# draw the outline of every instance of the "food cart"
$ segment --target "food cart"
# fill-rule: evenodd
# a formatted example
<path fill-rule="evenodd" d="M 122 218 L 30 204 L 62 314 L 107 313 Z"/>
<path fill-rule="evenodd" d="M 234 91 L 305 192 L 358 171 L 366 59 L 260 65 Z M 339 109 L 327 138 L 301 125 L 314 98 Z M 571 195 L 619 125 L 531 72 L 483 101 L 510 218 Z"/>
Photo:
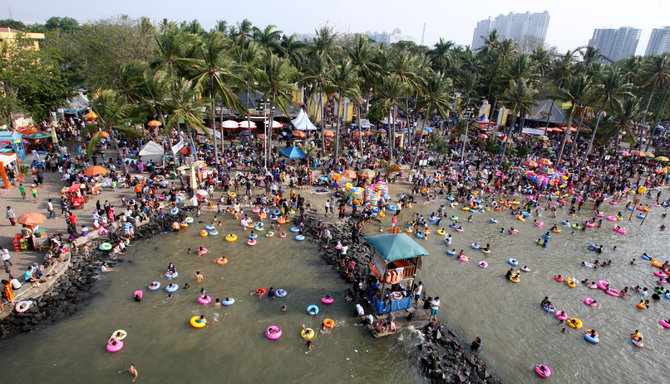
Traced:
<path fill-rule="evenodd" d="M 83 206 L 86 200 L 86 197 L 81 189 L 85 186 L 79 183 L 76 183 L 71 186 L 63 188 L 61 191 L 62 196 L 68 203 L 71 208 L 78 208 Z"/>

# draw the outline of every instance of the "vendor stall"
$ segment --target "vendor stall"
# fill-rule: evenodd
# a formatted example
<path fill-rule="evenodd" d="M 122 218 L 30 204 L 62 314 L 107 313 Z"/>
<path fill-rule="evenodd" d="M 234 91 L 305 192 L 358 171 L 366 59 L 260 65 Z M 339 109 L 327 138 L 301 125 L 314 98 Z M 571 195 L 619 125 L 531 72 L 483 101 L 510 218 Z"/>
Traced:
<path fill-rule="evenodd" d="M 83 207 L 86 200 L 86 197 L 82 188 L 85 185 L 78 183 L 71 185 L 73 186 L 62 188 L 61 193 L 62 197 L 66 200 L 71 208 Z"/>
<path fill-rule="evenodd" d="M 0 188 L 7 189 L 12 185 L 12 180 L 10 180 L 10 174 L 13 172 L 15 178 L 19 178 L 23 176 L 21 173 L 20 167 L 17 155 L 16 153 L 4 154 L 0 153 Z"/>

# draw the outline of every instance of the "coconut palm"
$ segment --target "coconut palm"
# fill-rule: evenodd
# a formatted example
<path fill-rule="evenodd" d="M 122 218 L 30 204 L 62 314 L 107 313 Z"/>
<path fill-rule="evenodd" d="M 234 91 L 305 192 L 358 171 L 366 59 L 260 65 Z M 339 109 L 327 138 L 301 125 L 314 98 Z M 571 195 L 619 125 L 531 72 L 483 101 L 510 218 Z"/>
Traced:
<path fill-rule="evenodd" d="M 425 109 L 425 116 L 421 123 L 420 138 L 423 134 L 427 119 L 429 122 L 434 113 L 443 118 L 447 118 L 451 108 L 453 89 L 451 80 L 440 72 L 430 72 L 426 77 L 425 83 L 421 89 L 417 102 L 417 109 Z M 416 150 L 412 166 L 412 170 L 415 166 L 420 152 L 421 144 L 421 138 L 416 144 Z"/>
<path fill-rule="evenodd" d="M 307 86 L 317 93 L 318 91 L 318 103 L 313 112 L 319 117 L 320 124 L 322 129 L 322 133 L 325 128 L 325 115 L 324 104 L 325 92 L 330 86 L 330 79 L 328 75 L 328 70 L 327 61 L 322 55 L 311 55 L 304 68 L 304 75 L 301 81 L 302 84 Z M 325 136 L 322 134 L 322 149 L 325 154 Z"/>
<path fill-rule="evenodd" d="M 296 70 L 291 66 L 289 61 L 285 59 L 280 59 L 275 55 L 271 55 L 264 71 L 259 74 L 259 80 L 260 88 L 270 100 L 270 108 L 269 131 L 267 137 L 269 144 L 267 147 L 268 153 L 267 159 L 272 152 L 272 142 L 271 137 L 273 121 L 273 114 L 275 105 L 281 110 L 284 115 L 288 116 L 287 108 L 291 100 L 291 92 L 295 91 L 294 83 L 296 76 Z"/>
<path fill-rule="evenodd" d="M 607 106 L 612 111 L 621 110 L 621 103 L 625 97 L 631 97 L 630 88 L 632 85 L 626 82 L 625 76 L 619 68 L 615 67 L 607 67 L 596 79 L 595 89 L 596 101 L 600 105 L 597 111 L 596 120 L 586 154 L 590 156 L 602 115 Z"/>
<path fill-rule="evenodd" d="M 441 37 L 438 42 L 434 44 L 434 48 L 428 51 L 427 54 L 430 59 L 433 69 L 438 72 L 445 73 L 453 66 L 454 60 L 452 48 L 454 47 L 454 41 L 446 41 Z"/>
<path fill-rule="evenodd" d="M 196 35 L 189 33 L 178 27 L 173 23 L 169 23 L 164 28 L 163 32 L 156 35 L 156 40 L 158 49 L 156 57 L 150 64 L 153 70 L 164 69 L 169 76 L 176 77 L 181 69 L 184 62 L 189 57 L 189 53 L 193 52 L 194 46 L 200 42 Z"/>
<path fill-rule="evenodd" d="M 250 107 L 250 98 L 252 93 L 255 89 L 259 77 L 262 71 L 260 67 L 262 58 L 262 53 L 260 47 L 255 42 L 251 42 L 243 49 L 238 47 L 239 53 L 239 59 L 240 75 L 243 79 L 244 83 L 245 103 L 245 110 Z M 250 114 L 247 112 L 247 126 L 250 126 Z"/>
<path fill-rule="evenodd" d="M 91 104 L 92 109 L 98 116 L 97 118 L 98 124 L 92 124 L 87 126 L 85 131 L 93 136 L 89 140 L 87 153 L 90 157 L 107 133 L 120 157 L 125 172 L 128 173 L 128 169 L 123 154 L 118 145 L 116 135 L 121 135 L 133 138 L 143 137 L 142 133 L 135 130 L 126 124 L 133 108 L 132 104 L 127 104 L 124 96 L 119 95 L 115 90 L 102 90 L 99 95 Z"/>
<path fill-rule="evenodd" d="M 316 32 L 316 36 L 313 41 L 312 47 L 314 51 L 317 55 L 322 55 L 328 60 L 332 59 L 334 53 L 335 47 L 335 40 L 336 34 L 331 26 L 324 26 L 319 29 L 314 32 Z"/>
<path fill-rule="evenodd" d="M 346 60 L 332 69 L 329 73 L 328 77 L 330 84 L 329 89 L 336 93 L 337 103 L 337 111 L 336 116 L 337 122 L 335 146 L 335 162 L 338 164 L 340 147 L 340 135 L 342 120 L 342 116 L 344 112 L 344 106 L 343 102 L 346 97 L 355 104 L 360 103 L 360 96 L 359 79 L 357 70 L 353 65 L 350 60 Z"/>
<path fill-rule="evenodd" d="M 670 54 L 666 53 L 656 57 L 655 55 L 646 57 L 642 65 L 640 76 L 642 80 L 642 86 L 650 89 L 649 94 L 645 108 L 643 112 L 641 124 L 644 125 L 653 96 L 658 87 L 670 83 Z M 640 129 L 639 141 L 640 147 L 642 142 L 642 133 L 645 129 L 641 128 Z"/>
<path fill-rule="evenodd" d="M 176 129 L 180 123 L 184 123 L 184 127 L 192 146 L 194 158 L 198 160 L 198 154 L 192 131 L 198 134 L 209 136 L 203 120 L 203 112 L 208 106 L 208 99 L 199 97 L 202 93 L 202 85 L 198 83 L 193 84 L 182 78 L 174 79 L 174 84 L 169 87 L 171 91 L 167 104 L 169 116 L 164 128 L 166 132 L 174 128 Z"/>
<path fill-rule="evenodd" d="M 266 54 L 266 59 L 270 57 L 273 53 L 279 51 L 280 42 L 282 31 L 277 29 L 277 25 L 267 25 L 263 30 L 257 27 L 253 27 L 253 40 L 261 46 L 265 50 Z"/>
<path fill-rule="evenodd" d="M 396 74 L 392 74 L 385 77 L 379 86 L 375 90 L 378 100 L 377 107 L 385 111 L 390 126 L 388 131 L 390 155 L 390 161 L 393 162 L 395 157 L 395 124 L 397 113 L 397 105 L 400 99 L 404 94 L 404 87 L 402 82 Z"/>
<path fill-rule="evenodd" d="M 577 74 L 568 77 L 565 81 L 563 86 L 557 90 L 556 98 L 559 100 L 570 103 L 568 114 L 565 124 L 566 128 L 556 163 L 556 167 L 560 166 L 566 142 L 570 134 L 570 129 L 575 110 L 577 106 L 582 105 L 587 96 L 593 80 L 587 74 Z"/>
<path fill-rule="evenodd" d="M 517 115 L 520 115 L 521 120 L 520 125 L 520 130 L 523 126 L 525 121 L 525 116 L 532 106 L 535 100 L 536 90 L 528 79 L 520 78 L 518 80 L 512 81 L 501 97 L 501 102 L 505 105 L 512 109 L 512 120 L 507 131 L 503 148 L 502 159 L 504 159 L 507 146 L 507 141 L 513 136 L 514 130 L 514 125 L 517 119 Z"/>
<path fill-rule="evenodd" d="M 296 33 L 289 36 L 283 35 L 280 43 L 279 44 L 278 50 L 280 57 L 287 59 L 291 62 L 294 67 L 298 68 L 302 68 L 304 63 L 305 59 L 304 51 L 306 46 L 304 42 L 299 40 L 298 39 Z"/>
<path fill-rule="evenodd" d="M 215 101 L 218 97 L 226 108 L 233 108 L 241 112 L 246 112 L 246 108 L 231 88 L 231 84 L 243 82 L 235 73 L 234 64 L 230 59 L 230 47 L 228 42 L 221 32 L 213 31 L 202 38 L 204 43 L 200 45 L 196 57 L 184 62 L 188 78 L 208 93 L 210 104 L 210 120 L 212 124 L 215 162 L 219 162 L 216 130 Z"/>

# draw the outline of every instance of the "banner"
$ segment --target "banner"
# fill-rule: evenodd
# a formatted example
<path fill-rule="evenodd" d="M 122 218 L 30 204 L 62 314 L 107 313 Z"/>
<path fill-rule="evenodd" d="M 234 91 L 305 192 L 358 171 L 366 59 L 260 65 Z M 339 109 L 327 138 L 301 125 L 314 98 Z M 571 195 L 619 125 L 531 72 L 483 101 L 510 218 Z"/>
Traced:
<path fill-rule="evenodd" d="M 179 142 L 170 148 L 175 156 L 177 152 L 182 149 L 185 145 L 185 143 L 183 137 L 181 137 Z"/>

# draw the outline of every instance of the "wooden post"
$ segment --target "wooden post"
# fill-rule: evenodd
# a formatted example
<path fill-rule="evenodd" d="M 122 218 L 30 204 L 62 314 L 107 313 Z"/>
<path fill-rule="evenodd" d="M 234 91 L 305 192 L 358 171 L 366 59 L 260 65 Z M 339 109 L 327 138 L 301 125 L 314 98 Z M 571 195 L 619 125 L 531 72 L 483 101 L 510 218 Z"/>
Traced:
<path fill-rule="evenodd" d="M 640 200 L 639 198 L 635 198 L 633 201 L 633 209 L 629 217 L 629 220 L 630 222 L 635 211 L 637 205 L 639 204 Z M 646 216 L 645 217 L 646 219 Z"/>

